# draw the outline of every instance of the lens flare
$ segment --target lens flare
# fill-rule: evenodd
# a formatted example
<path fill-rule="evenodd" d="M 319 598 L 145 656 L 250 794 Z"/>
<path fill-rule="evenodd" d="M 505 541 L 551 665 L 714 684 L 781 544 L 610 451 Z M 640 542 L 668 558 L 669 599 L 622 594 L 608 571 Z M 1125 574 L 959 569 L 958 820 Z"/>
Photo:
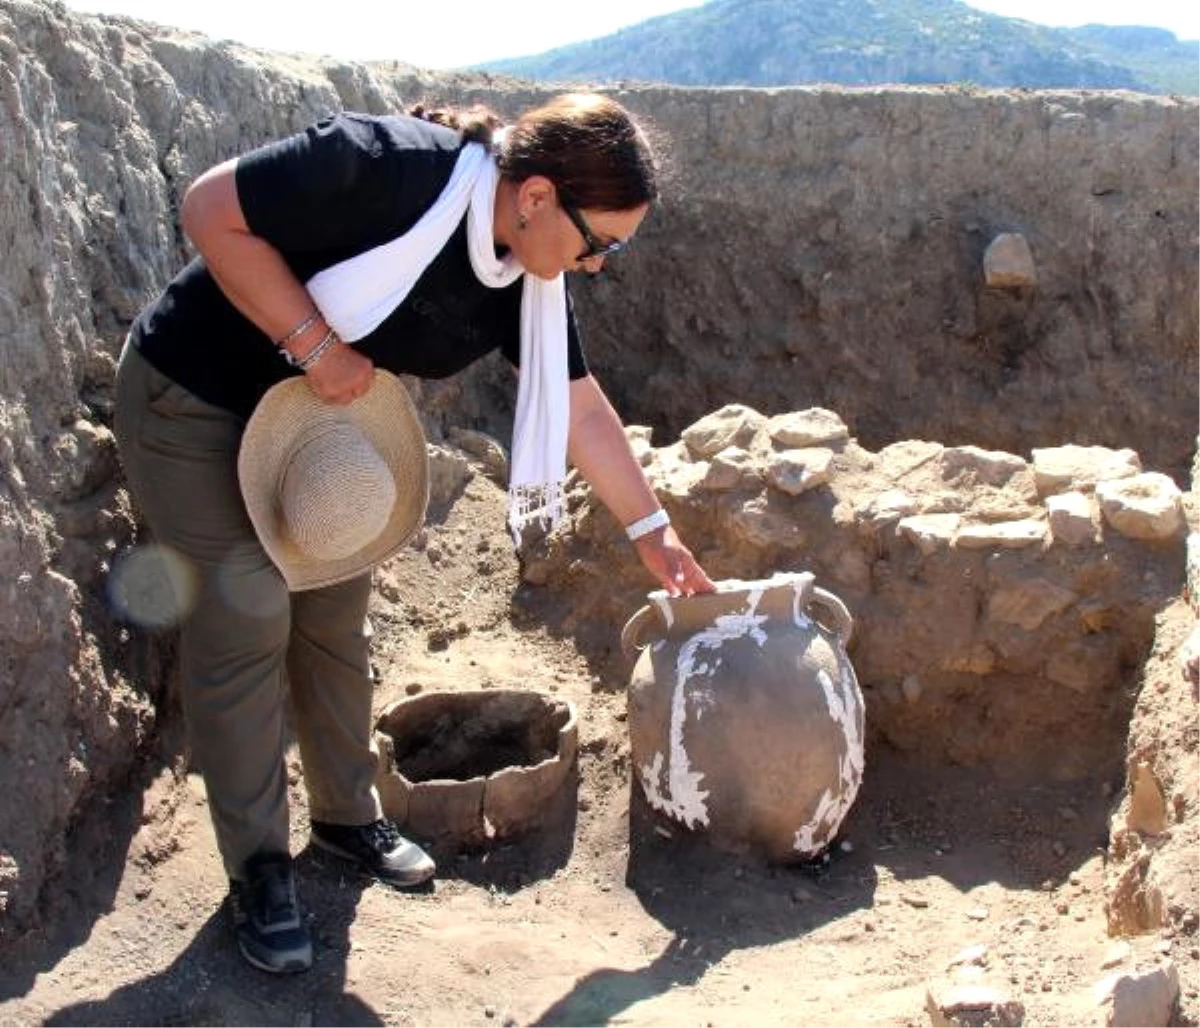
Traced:
<path fill-rule="evenodd" d="M 175 627 L 185 618 L 194 606 L 197 588 L 196 575 L 188 560 L 172 548 L 157 544 L 144 544 L 131 548 L 119 557 L 108 578 L 108 596 L 119 616 L 131 623 L 150 629 L 167 629 Z"/>

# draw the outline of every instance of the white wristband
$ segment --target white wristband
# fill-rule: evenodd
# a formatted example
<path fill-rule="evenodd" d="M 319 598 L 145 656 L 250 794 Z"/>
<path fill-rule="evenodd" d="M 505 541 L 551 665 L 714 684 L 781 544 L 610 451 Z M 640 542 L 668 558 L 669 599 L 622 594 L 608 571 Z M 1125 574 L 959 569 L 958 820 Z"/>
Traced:
<path fill-rule="evenodd" d="M 659 508 L 642 518 L 626 526 L 625 531 L 630 541 L 635 541 L 658 529 L 662 528 L 670 524 L 670 519 L 665 509 Z"/>

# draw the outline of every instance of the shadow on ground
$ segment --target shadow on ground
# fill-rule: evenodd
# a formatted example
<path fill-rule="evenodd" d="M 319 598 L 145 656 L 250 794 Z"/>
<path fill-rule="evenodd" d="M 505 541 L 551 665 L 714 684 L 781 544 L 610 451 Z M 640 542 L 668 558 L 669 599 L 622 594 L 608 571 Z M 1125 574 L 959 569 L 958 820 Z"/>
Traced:
<path fill-rule="evenodd" d="M 764 946 L 805 935 L 822 924 L 872 906 L 876 880 L 871 863 L 838 850 L 827 860 L 793 867 L 768 867 L 750 858 L 715 851 L 702 835 L 670 827 L 649 808 L 637 786 L 630 788 L 630 852 L 626 882 L 647 912 L 674 935 L 669 945 L 647 965 L 635 970 L 599 969 L 578 980 L 570 992 L 544 1011 L 534 1024 L 575 1026 L 609 1023 L 635 1004 L 678 987 L 697 983 L 709 969 L 735 950 Z"/>
<path fill-rule="evenodd" d="M 312 970 L 302 975 L 273 977 L 246 965 L 235 949 L 226 910 L 215 909 L 190 943 L 167 968 L 112 991 L 106 998 L 61 1007 L 45 1020 L 45 1025 L 264 1025 L 330 1024 L 353 1026 L 380 1025 L 385 1023 L 369 1005 L 345 989 L 349 933 L 366 882 L 340 875 L 308 850 L 298 858 L 297 867 L 318 955 Z"/>
<path fill-rule="evenodd" d="M 428 848 L 437 860 L 441 877 L 451 876 L 485 889 L 515 892 L 550 878 L 569 863 L 576 843 L 577 827 L 577 799 L 580 776 L 576 765 L 562 785 L 541 811 L 537 827 L 507 839 L 499 839 L 484 846 L 463 848 L 452 841 L 429 840 Z"/>
<path fill-rule="evenodd" d="M 1061 880 L 1103 848 L 1110 800 L 1094 781 L 1050 783 L 1044 778 L 998 778 L 992 769 L 926 768 L 897 753 L 881 749 L 869 755 L 867 782 L 827 860 L 805 865 L 771 868 L 752 858 L 719 853 L 699 834 L 674 826 L 649 808 L 637 786 L 630 789 L 630 856 L 626 881 L 646 911 L 673 934 L 672 941 L 663 952 L 638 970 L 599 969 L 578 980 L 570 991 L 544 1011 L 534 1024 L 568 1026 L 610 1023 L 635 1004 L 697 981 L 731 952 L 799 938 L 824 925 L 873 907 L 881 873 L 902 881 L 938 876 L 964 892 L 991 882 L 1013 890 L 1038 890 Z"/>
<path fill-rule="evenodd" d="M 127 782 L 117 785 L 83 808 L 83 814 L 72 827 L 66 841 L 66 867 L 43 890 L 38 915 L 39 926 L 0 950 L 0 1001 L 24 995 L 31 988 L 37 975 L 57 965 L 65 955 L 88 940 L 97 919 L 113 908 L 133 838 L 141 826 L 149 785 L 165 766 L 161 762 L 147 761 L 137 766 Z"/>

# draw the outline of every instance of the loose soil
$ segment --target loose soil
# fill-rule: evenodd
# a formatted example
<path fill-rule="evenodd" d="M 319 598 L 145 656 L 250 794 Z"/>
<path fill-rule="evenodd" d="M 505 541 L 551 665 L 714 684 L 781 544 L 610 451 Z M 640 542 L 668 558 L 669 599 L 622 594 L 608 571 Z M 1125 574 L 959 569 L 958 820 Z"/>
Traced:
<path fill-rule="evenodd" d="M 656 821 L 630 780 L 622 682 L 553 628 L 553 601 L 522 586 L 503 528 L 501 491 L 476 477 L 404 554 L 380 571 L 373 610 L 379 706 L 422 691 L 494 688 L 536 689 L 573 700 L 580 714 L 579 771 L 540 831 L 469 852 L 435 851 L 441 870 L 432 887 L 407 894 L 359 879 L 306 845 L 305 799 L 298 756 L 290 755 L 294 846 L 316 943 L 315 967 L 306 975 L 277 979 L 246 967 L 233 949 L 222 903 L 226 889 L 198 776 L 188 771 L 169 717 L 160 756 L 129 789 L 89 815 L 74 834 L 73 857 L 45 911 L 45 930 L 28 938 L 0 973 L 0 1022 L 64 1025 L 512 1025 L 925 1025 L 926 982 L 941 977 L 967 947 L 986 946 L 987 977 L 1024 1002 L 1028 1026 L 1093 1023 L 1093 989 L 1115 944 L 1106 932 L 1103 885 L 1107 822 L 1120 781 L 1022 781 L 980 769 L 916 766 L 886 752 L 868 751 L 866 783 L 830 861 L 812 868 L 775 868 L 711 850 L 702 838 Z M 1196 950 L 1175 944 L 1183 984 L 1183 1023 L 1196 1024 Z M 1151 937 L 1135 943 L 1167 950 L 1171 943 Z"/>

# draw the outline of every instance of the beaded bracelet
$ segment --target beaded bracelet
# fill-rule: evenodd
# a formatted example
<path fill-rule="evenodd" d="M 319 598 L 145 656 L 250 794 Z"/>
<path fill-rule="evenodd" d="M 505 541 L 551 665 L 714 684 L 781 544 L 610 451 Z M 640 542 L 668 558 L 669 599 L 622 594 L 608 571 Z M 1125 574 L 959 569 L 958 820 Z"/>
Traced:
<path fill-rule="evenodd" d="M 317 323 L 321 319 L 321 314 L 319 310 L 314 310 L 313 312 L 283 337 L 276 341 L 276 346 L 284 349 L 287 343 L 301 336 Z"/>
<path fill-rule="evenodd" d="M 660 508 L 625 527 L 625 531 L 630 541 L 636 541 L 654 531 L 670 524 L 670 519 L 665 509 Z"/>

